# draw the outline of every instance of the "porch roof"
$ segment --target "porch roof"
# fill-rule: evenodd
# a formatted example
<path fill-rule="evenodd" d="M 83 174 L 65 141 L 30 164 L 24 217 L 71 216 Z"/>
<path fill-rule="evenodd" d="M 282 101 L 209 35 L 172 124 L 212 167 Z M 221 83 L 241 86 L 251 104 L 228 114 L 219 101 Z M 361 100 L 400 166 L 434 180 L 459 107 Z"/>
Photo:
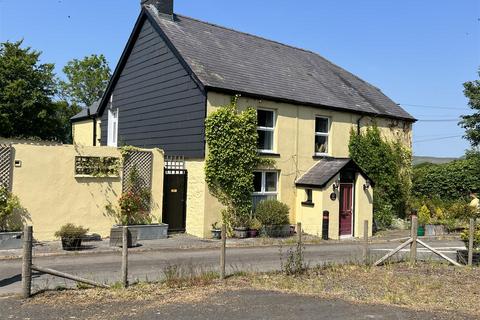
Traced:
<path fill-rule="evenodd" d="M 309 187 L 322 188 L 326 186 L 328 182 L 334 178 L 341 170 L 347 167 L 354 168 L 358 172 L 359 172 L 366 178 L 370 180 L 367 176 L 358 166 L 352 159 L 348 158 L 341 158 L 325 157 L 319 161 L 302 176 L 296 181 L 296 186 L 303 187 Z"/>

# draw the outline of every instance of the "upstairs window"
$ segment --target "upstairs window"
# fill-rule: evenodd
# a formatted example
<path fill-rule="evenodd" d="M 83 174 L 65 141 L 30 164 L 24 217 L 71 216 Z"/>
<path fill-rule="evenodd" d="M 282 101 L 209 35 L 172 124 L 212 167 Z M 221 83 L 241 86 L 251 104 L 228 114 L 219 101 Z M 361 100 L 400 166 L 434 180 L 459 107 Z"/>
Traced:
<path fill-rule="evenodd" d="M 323 117 L 316 117 L 315 120 L 315 155 L 328 155 L 329 141 L 329 132 L 330 122 L 329 118 Z"/>
<path fill-rule="evenodd" d="M 269 110 L 257 109 L 257 131 L 259 136 L 258 143 L 257 147 L 260 152 L 273 152 L 274 147 L 274 141 L 275 119 L 275 113 L 273 110 Z"/>

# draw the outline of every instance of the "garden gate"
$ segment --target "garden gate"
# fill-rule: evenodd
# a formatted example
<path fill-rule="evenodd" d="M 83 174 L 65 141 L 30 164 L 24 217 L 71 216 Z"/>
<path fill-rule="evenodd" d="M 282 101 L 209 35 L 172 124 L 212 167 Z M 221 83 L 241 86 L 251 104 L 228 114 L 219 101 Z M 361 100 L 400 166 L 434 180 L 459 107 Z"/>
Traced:
<path fill-rule="evenodd" d="M 8 144 L 0 144 L 0 186 L 6 187 L 9 190 L 11 190 L 12 172 L 12 167 L 13 147 Z"/>
<path fill-rule="evenodd" d="M 183 156 L 167 156 L 165 159 L 164 190 L 163 209 L 163 222 L 169 225 L 169 232 L 184 232 L 186 228 L 186 212 L 187 178 L 187 171 L 185 167 L 185 162 Z"/>

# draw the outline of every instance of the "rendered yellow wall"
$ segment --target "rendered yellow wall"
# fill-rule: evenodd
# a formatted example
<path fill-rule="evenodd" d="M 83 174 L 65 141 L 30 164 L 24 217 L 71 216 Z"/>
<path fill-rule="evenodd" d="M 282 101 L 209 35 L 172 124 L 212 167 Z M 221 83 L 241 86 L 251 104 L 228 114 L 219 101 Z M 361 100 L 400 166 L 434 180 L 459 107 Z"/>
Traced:
<path fill-rule="evenodd" d="M 206 187 L 204 169 L 205 160 L 201 159 L 190 159 L 185 161 L 185 165 L 188 173 L 187 182 L 187 192 L 186 215 L 186 232 L 189 234 L 200 237 L 205 237 L 206 235 L 204 231 L 206 227 L 205 216 L 205 193 Z"/>
<path fill-rule="evenodd" d="M 357 114 L 270 101 L 253 99 L 246 97 L 241 97 L 238 101 L 239 110 L 249 107 L 271 109 L 276 111 L 276 119 L 274 149 L 281 156 L 272 158 L 276 162 L 275 166 L 280 172 L 278 199 L 290 206 L 290 219 L 292 223 L 297 221 L 297 211 L 299 207 L 297 197 L 297 192 L 303 192 L 298 196 L 303 197 L 304 190 L 298 191 L 294 182 L 318 161 L 314 156 L 314 136 L 315 116 L 322 116 L 329 117 L 331 125 L 329 138 L 328 155 L 334 157 L 349 157 L 348 145 L 351 129 L 357 130 L 357 121 L 360 120 L 361 130 L 365 130 L 366 126 L 376 123 L 384 137 L 391 140 L 398 139 L 407 147 L 411 147 L 411 124 L 406 122 L 380 118 L 361 117 Z M 331 238 L 338 237 L 338 201 L 331 201 L 329 191 L 323 193 L 323 208 L 319 208 L 318 218 L 321 219 L 322 210 L 330 210 L 330 230 Z M 207 113 L 211 113 L 219 107 L 230 103 L 231 96 L 209 91 L 207 99 Z M 211 197 L 206 197 L 205 208 L 218 208 L 218 204 L 209 203 L 215 200 Z M 312 226 L 312 233 L 317 234 L 319 222 L 316 226 Z M 357 202 L 363 208 L 363 200 L 359 198 Z"/>
<path fill-rule="evenodd" d="M 39 240 L 54 240 L 54 232 L 67 223 L 73 223 L 87 227 L 91 233 L 98 233 L 103 237 L 107 237 L 114 222 L 112 218 L 105 216 L 105 208 L 109 203 L 116 207 L 122 191 L 121 177 L 106 178 L 100 177 L 74 177 L 74 160 L 77 155 L 89 156 L 116 157 L 121 158 L 120 152 L 117 148 L 101 147 L 90 147 L 75 145 L 64 145 L 13 143 L 15 161 L 19 159 L 22 163 L 21 167 L 14 167 L 12 192 L 19 197 L 22 206 L 26 208 L 31 217 L 31 223 L 34 227 L 34 237 Z M 163 194 L 163 154 L 162 150 L 154 149 L 154 166 L 152 180 L 152 214 L 156 217 L 161 217 Z"/>
<path fill-rule="evenodd" d="M 93 119 L 88 120 L 80 121 L 72 123 L 72 131 L 73 143 L 78 145 L 89 146 L 93 146 L 93 140 L 94 128 Z M 97 138 L 97 145 L 100 145 L 100 141 L 101 131 L 100 125 L 101 121 L 97 119 L 96 123 L 97 127 L 96 131 L 97 135 L 96 140 Z"/>
<path fill-rule="evenodd" d="M 354 229 L 354 233 L 355 237 L 364 237 L 364 221 L 368 219 L 368 230 L 369 236 L 372 236 L 372 230 L 373 208 L 373 195 L 374 191 L 372 187 L 364 190 L 364 186 L 366 182 L 365 178 L 360 174 L 357 173 L 356 177 L 355 190 Z"/>

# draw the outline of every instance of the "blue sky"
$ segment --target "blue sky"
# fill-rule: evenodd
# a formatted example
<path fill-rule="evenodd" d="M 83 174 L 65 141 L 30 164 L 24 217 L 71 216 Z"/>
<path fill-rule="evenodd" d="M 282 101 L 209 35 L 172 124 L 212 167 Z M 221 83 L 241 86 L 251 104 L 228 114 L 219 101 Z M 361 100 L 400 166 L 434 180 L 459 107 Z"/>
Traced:
<path fill-rule="evenodd" d="M 478 78 L 477 71 L 480 66 L 480 0 L 441 1 L 437 0 L 399 0 L 395 1 L 375 0 L 305 0 L 301 1 L 273 0 L 248 0 L 236 1 L 214 0 L 175 0 L 175 12 L 222 25 L 314 51 L 378 87 L 385 93 L 420 120 L 445 120 L 441 121 L 419 121 L 414 127 L 414 154 L 419 155 L 442 156 L 461 156 L 469 144 L 461 138 L 463 131 L 454 120 L 468 112 L 467 101 L 463 95 L 462 82 Z M 114 69 L 139 12 L 139 0 L 0 0 L 0 41 L 24 39 L 25 44 L 43 52 L 42 61 L 55 63 L 58 75 L 67 61 L 94 53 L 104 53 Z"/>

